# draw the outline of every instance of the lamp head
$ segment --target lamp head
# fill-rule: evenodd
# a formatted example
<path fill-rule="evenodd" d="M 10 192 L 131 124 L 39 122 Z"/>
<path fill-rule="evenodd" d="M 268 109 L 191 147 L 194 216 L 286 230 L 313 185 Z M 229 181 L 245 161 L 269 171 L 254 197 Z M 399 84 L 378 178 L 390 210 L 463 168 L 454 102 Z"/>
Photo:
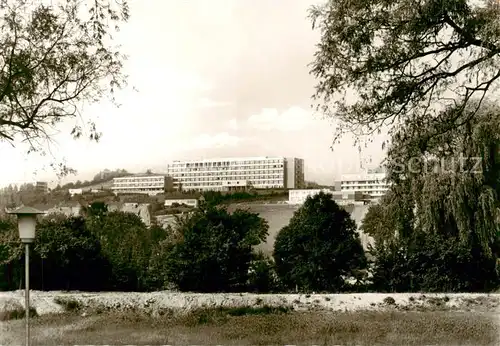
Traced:
<path fill-rule="evenodd" d="M 35 235 L 36 221 L 37 215 L 45 214 L 45 212 L 38 210 L 34 208 L 24 206 L 17 209 L 13 211 L 8 211 L 7 214 L 13 214 L 17 215 L 18 220 L 18 224 L 19 234 L 20 238 L 23 243 L 31 243 L 35 240 Z"/>

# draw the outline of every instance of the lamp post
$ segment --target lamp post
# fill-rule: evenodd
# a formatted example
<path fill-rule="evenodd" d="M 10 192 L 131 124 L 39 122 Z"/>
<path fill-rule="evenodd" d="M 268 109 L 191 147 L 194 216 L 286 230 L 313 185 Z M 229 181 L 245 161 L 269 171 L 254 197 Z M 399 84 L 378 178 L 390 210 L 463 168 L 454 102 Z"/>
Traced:
<path fill-rule="evenodd" d="M 17 215 L 19 235 L 21 240 L 25 245 L 25 302 L 26 336 L 26 346 L 29 346 L 30 340 L 30 335 L 29 314 L 30 310 L 29 293 L 29 245 L 35 240 L 35 231 L 37 219 L 37 215 L 45 213 L 34 208 L 24 206 L 17 209 L 17 210 L 8 212 L 8 213 Z"/>

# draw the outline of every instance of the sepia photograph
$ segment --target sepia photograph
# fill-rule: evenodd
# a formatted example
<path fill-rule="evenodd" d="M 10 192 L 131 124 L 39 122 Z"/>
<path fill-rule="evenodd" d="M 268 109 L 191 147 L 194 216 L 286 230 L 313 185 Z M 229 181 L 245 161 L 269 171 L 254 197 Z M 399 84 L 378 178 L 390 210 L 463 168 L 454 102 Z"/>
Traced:
<path fill-rule="evenodd" d="M 491 0 L 0 0 L 0 346 L 113 345 L 500 345 L 500 19 L 500 1 Z"/>

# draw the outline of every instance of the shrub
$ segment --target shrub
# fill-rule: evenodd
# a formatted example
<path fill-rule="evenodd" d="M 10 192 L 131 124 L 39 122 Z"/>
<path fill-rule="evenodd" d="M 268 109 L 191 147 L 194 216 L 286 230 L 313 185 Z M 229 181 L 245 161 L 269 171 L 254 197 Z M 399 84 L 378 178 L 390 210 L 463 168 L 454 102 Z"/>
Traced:
<path fill-rule="evenodd" d="M 82 305 L 78 300 L 69 298 L 55 297 L 54 300 L 55 303 L 62 306 L 66 312 L 75 312 L 80 310 L 82 306 Z"/>
<path fill-rule="evenodd" d="M 385 304 L 389 305 L 393 305 L 395 304 L 395 300 L 394 298 L 389 296 L 389 297 L 384 298 L 384 300 L 383 300 Z"/>
<path fill-rule="evenodd" d="M 278 282 L 276 274 L 273 260 L 265 255 L 261 251 L 255 255 L 255 257 L 250 266 L 250 270 L 248 284 L 248 290 L 252 292 L 265 293 L 274 292 L 278 290 Z"/>
<path fill-rule="evenodd" d="M 10 302 L 6 305 L 5 309 L 0 311 L 0 321 L 6 321 L 18 319 L 22 319 L 24 318 L 26 314 L 26 310 L 22 305 L 17 302 Z M 39 315 L 38 314 L 35 308 L 31 307 L 30 307 L 29 311 L 30 315 L 28 316 L 32 317 L 36 317 Z"/>

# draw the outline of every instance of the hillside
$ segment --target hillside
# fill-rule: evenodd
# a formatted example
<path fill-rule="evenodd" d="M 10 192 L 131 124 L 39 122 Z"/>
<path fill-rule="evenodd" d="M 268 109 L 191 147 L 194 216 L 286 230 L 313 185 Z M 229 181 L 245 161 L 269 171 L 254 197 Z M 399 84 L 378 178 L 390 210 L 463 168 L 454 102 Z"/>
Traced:
<path fill-rule="evenodd" d="M 84 191 L 96 189 L 97 190 L 110 190 L 113 184 L 113 179 L 110 179 L 105 181 L 96 183 L 83 187 L 73 187 L 76 189 L 80 188 L 84 190 Z"/>
<path fill-rule="evenodd" d="M 105 169 L 94 176 L 92 180 L 88 181 L 83 181 L 78 180 L 75 182 L 70 182 L 63 185 L 62 186 L 58 185 L 54 190 L 63 190 L 79 188 L 88 189 L 95 188 L 100 189 L 102 184 L 107 184 L 108 185 L 112 182 L 113 178 L 134 175 L 134 173 L 131 173 L 123 169 L 111 170 Z"/>

